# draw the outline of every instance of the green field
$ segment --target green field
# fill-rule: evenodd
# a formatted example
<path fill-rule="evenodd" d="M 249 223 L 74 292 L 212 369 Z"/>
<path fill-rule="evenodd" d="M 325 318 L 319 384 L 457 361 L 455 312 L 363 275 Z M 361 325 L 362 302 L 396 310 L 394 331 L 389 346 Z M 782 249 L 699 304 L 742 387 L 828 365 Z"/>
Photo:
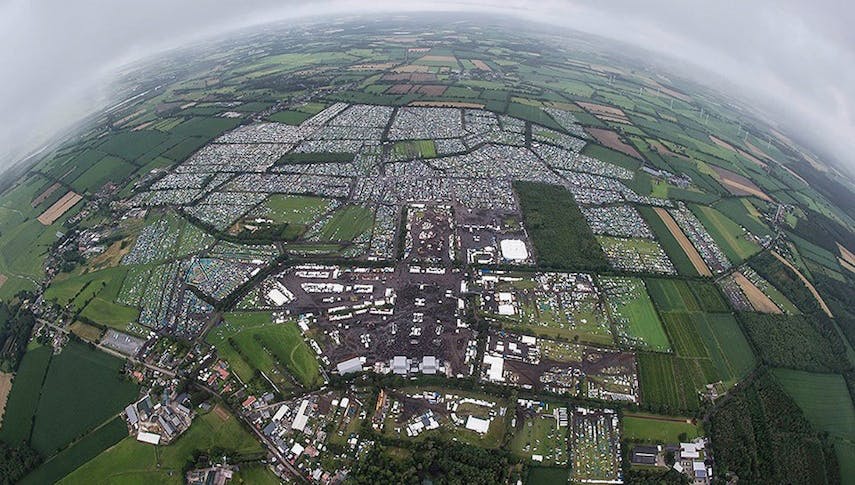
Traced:
<path fill-rule="evenodd" d="M 16 443 L 28 440 L 33 426 L 33 422 L 42 387 L 42 383 L 47 372 L 51 360 L 52 352 L 50 346 L 36 346 L 29 349 L 24 355 L 20 363 L 13 382 L 13 386 L 8 398 L 0 431 L 0 439 L 9 443 Z"/>
<path fill-rule="evenodd" d="M 528 474 L 525 479 L 525 483 L 529 485 L 565 485 L 569 482 L 570 474 L 569 468 L 563 467 L 554 467 L 532 466 L 529 470 Z"/>
<path fill-rule="evenodd" d="M 620 337 L 627 345 L 636 348 L 660 351 L 668 351 L 671 347 L 659 317 L 647 292 L 643 280 L 637 278 L 600 277 L 601 285 L 605 288 L 611 316 Z"/>
<path fill-rule="evenodd" d="M 32 435 L 32 445 L 44 455 L 49 456 L 117 413 L 138 396 L 138 387 L 121 376 L 119 372 L 123 365 L 123 361 L 71 340 L 61 352 L 53 358 L 43 385 L 41 396 L 38 403 Z"/>
<path fill-rule="evenodd" d="M 836 374 L 822 374 L 786 369 L 774 369 L 773 374 L 784 389 L 800 407 L 807 418 L 817 430 L 826 432 L 831 436 L 855 443 L 855 409 L 843 376 Z"/>
<path fill-rule="evenodd" d="M 524 224 L 530 235 L 534 246 L 537 260 L 540 265 L 551 268 L 564 269 L 582 268 L 587 269 L 604 269 L 608 267 L 608 263 L 596 239 L 571 194 L 565 188 L 545 184 L 525 182 L 516 182 L 514 187 L 519 196 Z"/>
<path fill-rule="evenodd" d="M 433 158 L 437 156 L 436 147 L 433 140 L 413 140 L 411 141 L 404 141 L 396 142 L 393 148 L 393 153 L 397 159 L 406 160 L 406 159 L 423 158 Z"/>
<path fill-rule="evenodd" d="M 88 434 L 41 465 L 22 480 L 21 484 L 31 484 L 35 485 L 56 482 L 90 460 L 128 436 L 127 424 L 122 417 L 116 417 L 103 426 Z"/>
<path fill-rule="evenodd" d="M 702 281 L 693 281 L 686 281 L 702 311 L 720 313 L 730 312 L 732 310 L 729 304 L 724 298 L 716 285 Z"/>
<path fill-rule="evenodd" d="M 716 381 L 716 372 L 710 360 L 706 359 L 689 359 L 677 357 L 669 354 L 641 352 L 638 354 L 639 376 L 642 392 L 642 401 L 654 407 L 658 412 L 669 413 L 698 410 L 699 405 L 698 392 L 707 384 Z"/>
<path fill-rule="evenodd" d="M 196 418 L 190 428 L 171 445 L 157 447 L 139 442 L 133 437 L 128 437 L 99 455 L 60 481 L 63 484 L 90 484 L 94 482 L 108 484 L 136 484 L 155 483 L 180 484 L 184 483 L 183 468 L 192 459 L 195 451 L 207 451 L 217 448 L 234 451 L 242 455 L 259 456 L 263 454 L 262 446 L 231 414 L 225 421 L 212 411 Z"/>
<path fill-rule="evenodd" d="M 756 364 L 756 359 L 752 350 L 736 319 L 728 314 L 703 314 L 701 319 L 699 315 L 695 315 L 695 322 L 696 328 L 718 373 L 718 377 L 729 387 L 748 375 Z"/>
<path fill-rule="evenodd" d="M 297 325 L 292 322 L 281 324 L 273 323 L 270 313 L 266 312 L 228 313 L 224 322 L 210 332 L 207 338 L 209 342 L 217 348 L 218 354 L 230 364 L 230 369 L 245 382 L 254 381 L 256 371 L 262 372 L 279 387 L 284 388 L 294 387 L 288 375 L 293 376 L 302 386 L 315 387 L 322 383 L 319 366 L 313 352 L 304 341 Z"/>
<path fill-rule="evenodd" d="M 677 354 L 683 357 L 698 358 L 709 358 L 708 353 L 695 326 L 695 320 L 703 318 L 704 314 L 696 314 L 669 312 L 662 315 L 663 320 L 673 343 L 674 349 Z"/>
<path fill-rule="evenodd" d="M 689 422 L 688 418 L 670 418 L 656 415 L 628 413 L 623 416 L 623 432 L 622 437 L 630 441 L 666 444 L 670 444 L 693 439 L 704 434 L 700 425 Z"/>
<path fill-rule="evenodd" d="M 649 294 L 659 310 L 663 312 L 674 311 L 680 311 L 689 312 L 700 311 L 700 306 L 686 281 L 671 279 L 648 279 L 645 280 Z"/>
<path fill-rule="evenodd" d="M 338 209 L 323 225 L 318 232 L 318 239 L 322 241 L 352 241 L 372 228 L 374 220 L 374 215 L 372 209 L 365 206 L 351 205 L 347 205 Z"/>
<path fill-rule="evenodd" d="M 745 234 L 741 227 L 716 209 L 707 206 L 695 205 L 689 206 L 731 262 L 737 264 L 760 251 L 760 246 L 746 238 Z"/>
<path fill-rule="evenodd" d="M 270 218 L 276 224 L 288 224 L 287 233 L 295 238 L 303 234 L 308 226 L 319 217 L 330 209 L 332 200 L 319 197 L 295 195 L 287 195 L 273 194 L 262 205 L 263 216 Z"/>
<path fill-rule="evenodd" d="M 282 481 L 272 472 L 268 466 L 259 464 L 257 465 L 241 465 L 239 471 L 235 473 L 230 482 L 231 484 L 264 485 L 279 485 Z"/>

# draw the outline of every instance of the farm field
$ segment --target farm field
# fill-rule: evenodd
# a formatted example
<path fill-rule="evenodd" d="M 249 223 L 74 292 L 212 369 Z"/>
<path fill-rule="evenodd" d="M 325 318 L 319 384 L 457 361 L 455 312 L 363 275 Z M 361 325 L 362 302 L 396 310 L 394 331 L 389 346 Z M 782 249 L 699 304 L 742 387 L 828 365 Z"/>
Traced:
<path fill-rule="evenodd" d="M 119 484 L 130 483 L 154 483 L 179 484 L 184 483 L 183 468 L 188 461 L 193 459 L 193 453 L 197 450 L 207 451 L 216 448 L 234 451 L 244 456 L 260 456 L 263 452 L 261 446 L 252 435 L 243 428 L 237 418 L 226 412 L 224 419 L 214 411 L 196 417 L 188 431 L 168 446 L 156 447 L 138 442 L 134 436 L 126 438 L 82 466 L 59 482 L 63 484 L 90 484 L 95 477 L 101 483 Z"/>
<path fill-rule="evenodd" d="M 715 381 L 717 376 L 711 361 L 707 359 L 689 359 L 677 357 L 669 354 L 642 352 L 638 354 L 639 376 L 642 392 L 642 401 L 651 405 L 659 411 L 665 413 L 673 413 L 683 411 L 691 412 L 697 410 L 699 406 L 698 392 L 707 384 Z"/>
<path fill-rule="evenodd" d="M 773 369 L 773 374 L 783 388 L 802 409 L 806 417 L 819 431 L 823 431 L 834 437 L 855 442 L 855 409 L 843 376 L 836 374 L 822 374 L 786 369 Z"/>
<path fill-rule="evenodd" d="M 216 347 L 220 356 L 230 363 L 231 370 L 237 374 L 245 383 L 254 380 L 256 371 L 262 372 L 275 383 L 283 388 L 293 387 L 293 383 L 289 377 L 291 374 L 303 386 L 314 387 L 322 383 L 319 371 L 319 366 L 313 352 L 303 340 L 299 329 L 295 323 L 289 322 L 280 324 L 272 322 L 271 314 L 266 312 L 227 314 L 223 323 L 211 331 L 207 337 L 209 342 Z"/>
<path fill-rule="evenodd" d="M 703 434 L 702 428 L 698 424 L 693 424 L 689 418 L 679 418 L 648 414 L 634 413 L 625 413 L 623 417 L 623 437 L 629 441 L 665 444 L 691 440 Z"/>
<path fill-rule="evenodd" d="M 59 480 L 129 435 L 125 421 L 120 417 L 115 417 L 106 424 L 86 435 L 41 465 L 23 479 L 21 483 L 37 485 L 47 483 L 53 483 Z"/>
<path fill-rule="evenodd" d="M 754 254 L 760 251 L 760 246 L 746 238 L 745 233 L 740 226 L 712 207 L 697 205 L 689 205 L 692 210 L 728 258 L 734 264 L 738 264 Z"/>
<path fill-rule="evenodd" d="M 136 385 L 122 379 L 119 373 L 123 361 L 98 351 L 92 350 L 83 344 L 72 341 L 67 344 L 61 353 L 55 356 L 51 361 L 37 407 L 32 435 L 32 445 L 45 456 L 49 456 L 89 430 L 102 423 L 137 397 L 138 389 Z"/>
<path fill-rule="evenodd" d="M 649 293 L 657 308 L 662 312 L 674 311 L 693 312 L 702 310 L 700 306 L 687 282 L 682 280 L 664 279 L 646 279 L 645 281 Z"/>
<path fill-rule="evenodd" d="M 52 353 L 51 348 L 46 346 L 36 346 L 28 349 L 20 363 L 7 401 L 2 424 L 0 428 L 0 439 L 9 443 L 15 443 L 24 441 L 28 439 L 32 429 L 33 421 L 42 388 L 42 382 L 50 364 Z"/>

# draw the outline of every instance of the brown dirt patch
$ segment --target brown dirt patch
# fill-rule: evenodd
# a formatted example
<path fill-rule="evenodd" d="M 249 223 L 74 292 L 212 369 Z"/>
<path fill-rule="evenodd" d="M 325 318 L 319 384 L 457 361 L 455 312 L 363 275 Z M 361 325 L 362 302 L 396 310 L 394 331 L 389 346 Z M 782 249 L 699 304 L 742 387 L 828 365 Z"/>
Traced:
<path fill-rule="evenodd" d="M 782 313 L 781 309 L 764 293 L 746 277 L 740 271 L 733 274 L 734 279 L 748 299 L 754 309 L 759 312 L 764 313 L 773 313 L 778 314 Z"/>
<path fill-rule="evenodd" d="M 39 222 L 46 226 L 52 224 L 66 212 L 82 199 L 82 196 L 72 191 L 70 191 L 61 198 L 37 218 Z"/>
<path fill-rule="evenodd" d="M 593 136 L 597 141 L 603 145 L 638 159 L 642 160 L 641 155 L 637 152 L 635 148 L 621 141 L 618 134 L 611 130 L 595 128 L 585 128 L 587 132 Z"/>
<path fill-rule="evenodd" d="M 38 196 L 31 202 L 31 206 L 35 207 L 42 203 L 49 197 L 58 189 L 62 186 L 58 183 L 55 183 L 46 189 Z"/>
<path fill-rule="evenodd" d="M 833 318 L 833 315 L 830 310 L 813 285 L 797 268 L 775 251 L 771 251 L 771 254 L 777 259 L 793 271 L 801 280 L 806 286 L 820 305 L 823 310 L 829 317 Z"/>
<path fill-rule="evenodd" d="M 413 85 L 409 84 L 397 84 L 392 86 L 385 92 L 388 94 L 408 94 L 413 87 Z"/>
<path fill-rule="evenodd" d="M 0 274 L 0 287 L 2 287 L 8 279 L 6 275 Z"/>
<path fill-rule="evenodd" d="M 491 71 L 490 67 L 482 60 L 473 59 L 469 61 L 478 69 L 486 71 Z"/>
<path fill-rule="evenodd" d="M 723 168 L 713 165 L 709 166 L 714 170 L 725 187 L 732 195 L 753 195 L 758 197 L 767 201 L 773 200 L 755 184 L 750 180 L 743 176 Z"/>
<path fill-rule="evenodd" d="M 229 412 L 220 405 L 218 404 L 213 408 L 213 412 L 223 421 L 226 421 L 231 418 Z"/>
<path fill-rule="evenodd" d="M 485 105 L 480 103 L 459 102 L 445 101 L 416 101 L 409 103 L 409 106 L 424 107 L 447 107 L 460 108 L 483 109 Z"/>
<path fill-rule="evenodd" d="M 705 276 L 712 276 L 712 273 L 696 249 L 692 244 L 666 209 L 657 206 L 654 210 L 666 226 L 671 234 L 677 241 L 684 252 L 691 261 L 693 266 L 700 275 Z"/>
<path fill-rule="evenodd" d="M 13 374 L 9 373 L 0 373 L 0 424 L 2 424 L 3 416 L 5 410 L 5 406 L 12 386 L 12 380 Z"/>
<path fill-rule="evenodd" d="M 836 243 L 840 253 L 842 259 L 846 261 L 851 265 L 855 265 L 855 255 L 845 247 L 839 243 Z"/>
<path fill-rule="evenodd" d="M 619 108 L 600 104 L 584 102 L 577 102 L 577 104 L 598 118 L 608 121 L 617 121 L 629 124 L 631 123 L 625 113 Z"/>
<path fill-rule="evenodd" d="M 420 93 L 431 96 L 441 96 L 446 90 L 448 86 L 440 85 L 423 85 L 418 87 L 417 92 Z"/>

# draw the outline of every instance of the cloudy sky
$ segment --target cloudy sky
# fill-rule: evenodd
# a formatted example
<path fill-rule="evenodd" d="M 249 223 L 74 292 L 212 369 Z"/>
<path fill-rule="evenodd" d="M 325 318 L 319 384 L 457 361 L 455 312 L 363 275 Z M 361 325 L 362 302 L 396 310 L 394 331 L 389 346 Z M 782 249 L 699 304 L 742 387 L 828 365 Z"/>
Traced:
<path fill-rule="evenodd" d="M 227 0 L 79 0 L 72 2 L 37 0 L 0 0 L 0 149 L 0 170 L 43 145 L 44 141 L 84 115 L 106 105 L 107 84 L 116 67 L 163 51 L 257 24 L 322 15 L 415 11 L 483 11 L 511 15 L 612 38 L 670 56 L 696 71 L 702 80 L 708 71 L 719 75 L 789 127 L 789 132 L 825 150 L 855 173 L 855 156 L 849 146 L 855 141 L 855 28 L 855 7 L 845 0 L 720 0 L 713 2 L 697 0 L 622 0 L 602 1 L 510 0 L 378 0 L 364 1 L 342 0 Z"/>

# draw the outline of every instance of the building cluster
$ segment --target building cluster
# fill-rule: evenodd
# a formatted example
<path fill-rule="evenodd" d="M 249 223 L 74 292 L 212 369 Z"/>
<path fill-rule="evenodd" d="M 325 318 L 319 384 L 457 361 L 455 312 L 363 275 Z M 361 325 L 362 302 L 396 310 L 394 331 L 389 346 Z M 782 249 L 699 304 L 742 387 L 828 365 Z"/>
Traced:
<path fill-rule="evenodd" d="M 708 447 L 708 438 L 700 437 L 690 442 L 650 445 L 634 445 L 629 456 L 630 463 L 634 465 L 664 467 L 670 467 L 679 473 L 685 475 L 690 482 L 696 485 L 708 485 L 713 482 L 713 467 L 710 461 L 706 459 L 706 451 Z"/>
<path fill-rule="evenodd" d="M 189 396 L 185 393 L 177 393 L 164 390 L 160 396 L 152 397 L 151 393 L 136 402 L 127 406 L 123 413 L 131 432 L 136 435 L 137 440 L 141 442 L 155 445 L 171 443 L 189 428 L 195 414 L 190 408 Z"/>
<path fill-rule="evenodd" d="M 368 413 L 360 395 L 336 392 L 321 392 L 306 395 L 285 402 L 273 402 L 269 400 L 245 400 L 244 406 L 247 417 L 264 437 L 267 444 L 276 450 L 278 456 L 285 460 L 288 464 L 279 463 L 275 467 L 289 466 L 306 478 L 318 483 L 341 483 L 358 456 L 366 452 L 374 444 L 359 437 L 359 425 Z"/>

